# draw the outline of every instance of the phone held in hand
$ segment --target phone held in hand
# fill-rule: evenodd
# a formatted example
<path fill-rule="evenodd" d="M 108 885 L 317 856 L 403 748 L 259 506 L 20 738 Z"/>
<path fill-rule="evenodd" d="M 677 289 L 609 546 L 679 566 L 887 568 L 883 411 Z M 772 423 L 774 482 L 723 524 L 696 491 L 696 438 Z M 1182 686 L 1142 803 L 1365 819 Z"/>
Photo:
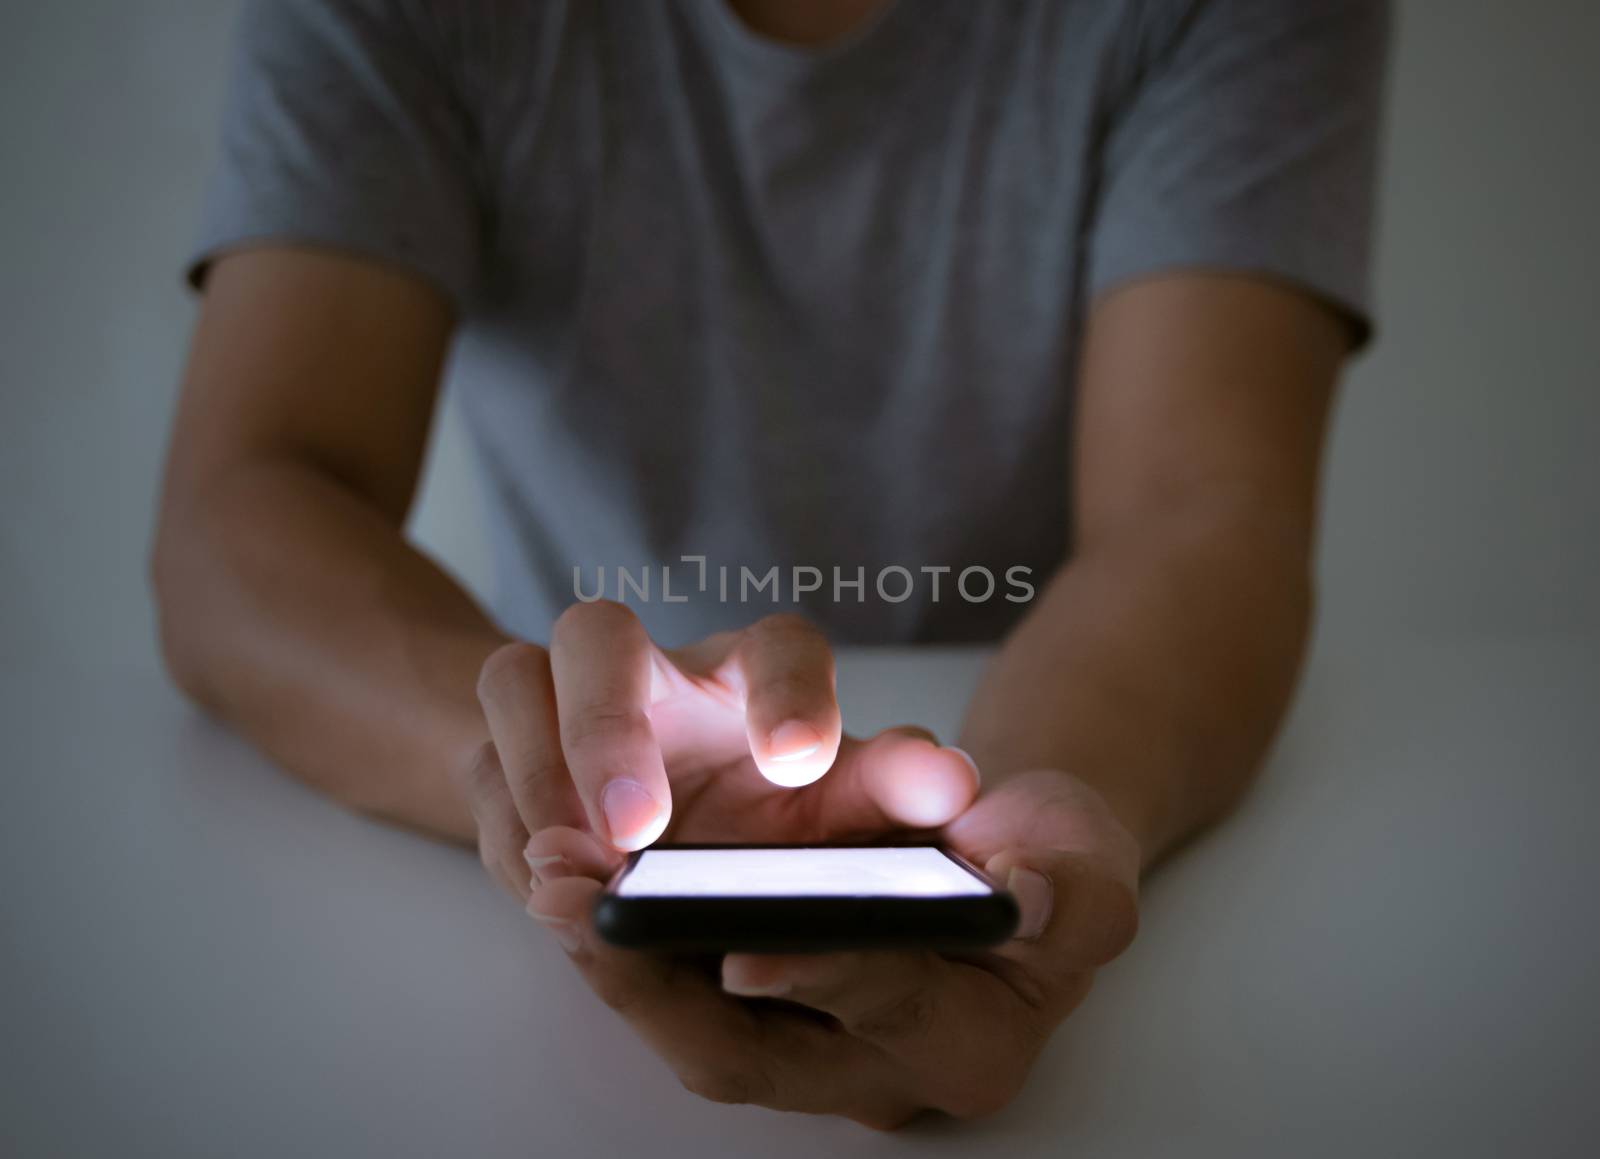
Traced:
<path fill-rule="evenodd" d="M 976 949 L 1001 943 L 1015 932 L 1019 913 L 1013 897 L 967 861 L 937 845 L 865 846 L 657 845 L 632 854 L 596 900 L 593 920 L 601 937 L 617 946 L 677 951 L 812 952 L 879 948 Z"/>

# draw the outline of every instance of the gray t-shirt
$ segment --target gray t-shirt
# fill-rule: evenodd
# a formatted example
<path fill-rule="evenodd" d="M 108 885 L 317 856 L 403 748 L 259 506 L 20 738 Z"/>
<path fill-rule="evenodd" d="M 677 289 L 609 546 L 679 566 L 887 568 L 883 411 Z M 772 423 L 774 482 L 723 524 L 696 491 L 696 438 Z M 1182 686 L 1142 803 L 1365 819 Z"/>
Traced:
<path fill-rule="evenodd" d="M 747 30 L 722 0 L 256 0 L 245 11 L 217 175 L 193 272 L 221 251 L 270 240 L 335 247 L 401 265 L 444 288 L 461 314 L 451 380 L 480 461 L 498 575 L 492 608 L 508 629 L 537 640 L 578 590 L 617 597 L 621 566 L 634 583 L 622 592 L 660 639 L 673 644 L 797 605 L 841 640 L 983 640 L 1003 632 L 1070 549 L 1068 477 L 1077 339 L 1087 304 L 1115 284 L 1184 266 L 1241 271 L 1295 284 L 1343 309 L 1364 334 L 1374 168 L 1388 11 L 1376 0 L 893 0 L 861 30 L 817 51 L 778 44 Z"/>

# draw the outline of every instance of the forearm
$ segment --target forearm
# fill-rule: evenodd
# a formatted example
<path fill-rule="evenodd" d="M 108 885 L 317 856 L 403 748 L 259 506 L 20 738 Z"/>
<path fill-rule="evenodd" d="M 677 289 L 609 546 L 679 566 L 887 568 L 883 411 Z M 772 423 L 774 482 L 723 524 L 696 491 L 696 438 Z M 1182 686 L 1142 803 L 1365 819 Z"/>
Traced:
<path fill-rule="evenodd" d="M 1225 814 L 1249 783 L 1290 700 L 1312 613 L 1307 537 L 1252 514 L 1188 514 L 1085 551 L 1060 571 L 998 654 L 970 705 L 962 742 L 989 773 L 1050 766 L 1072 772 L 1097 788 L 1140 842 L 1148 865 L 1190 833 Z"/>
<path fill-rule="evenodd" d="M 448 769 L 488 736 L 474 690 L 482 660 L 505 639 L 458 585 L 409 544 L 387 518 L 332 476 L 291 458 L 264 459 L 233 467 L 167 501 L 152 563 L 163 647 L 172 675 L 190 696 L 232 724 L 293 774 L 353 807 L 448 837 L 470 839 L 474 832 L 468 813 L 448 782 Z"/>

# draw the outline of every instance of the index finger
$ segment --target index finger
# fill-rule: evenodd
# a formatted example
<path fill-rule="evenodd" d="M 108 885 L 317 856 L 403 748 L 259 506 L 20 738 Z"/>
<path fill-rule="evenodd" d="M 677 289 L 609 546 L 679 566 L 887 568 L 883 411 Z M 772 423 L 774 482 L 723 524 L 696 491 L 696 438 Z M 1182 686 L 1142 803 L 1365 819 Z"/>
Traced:
<path fill-rule="evenodd" d="M 550 653 L 562 750 L 592 829 L 619 850 L 638 850 L 656 841 L 670 819 L 671 794 L 663 758 L 649 718 L 656 652 L 641 622 L 621 604 L 602 601 L 571 606 L 556 622 L 552 634 Z"/>

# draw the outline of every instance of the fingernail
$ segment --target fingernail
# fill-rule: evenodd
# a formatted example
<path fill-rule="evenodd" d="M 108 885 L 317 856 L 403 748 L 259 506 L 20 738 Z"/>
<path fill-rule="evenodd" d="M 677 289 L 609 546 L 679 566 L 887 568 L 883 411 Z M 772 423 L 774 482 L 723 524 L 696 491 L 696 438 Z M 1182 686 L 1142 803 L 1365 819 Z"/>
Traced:
<path fill-rule="evenodd" d="M 737 984 L 724 982 L 724 991 L 734 996 L 779 998 L 789 994 L 793 988 L 792 984 L 787 982 L 776 982 L 763 985 L 751 984 Z"/>
<path fill-rule="evenodd" d="M 612 842 L 617 847 L 632 849 L 647 845 L 656 838 L 665 826 L 660 804 L 638 783 L 626 778 L 618 778 L 611 781 L 603 790 L 601 802 Z"/>
<path fill-rule="evenodd" d="M 1007 889 L 1017 901 L 1020 915 L 1016 937 L 1020 939 L 1033 939 L 1040 936 L 1048 924 L 1053 906 L 1053 887 L 1049 878 L 1035 870 L 1018 867 L 1009 872 L 1006 882 Z"/>
<path fill-rule="evenodd" d="M 823 737 L 814 727 L 800 720 L 792 720 L 781 723 L 769 736 L 769 759 L 776 761 L 788 761 L 802 759 L 815 753 L 823 743 Z"/>
<path fill-rule="evenodd" d="M 956 746 L 944 746 L 946 750 L 960 757 L 968 764 L 972 771 L 975 784 L 981 787 L 982 781 L 982 773 L 975 759 L 965 750 Z"/>
<path fill-rule="evenodd" d="M 531 872 L 532 884 L 536 886 L 543 883 L 545 876 L 541 871 L 565 862 L 564 855 L 556 854 L 539 856 L 525 850 L 524 856 Z"/>
<path fill-rule="evenodd" d="M 528 910 L 529 915 L 542 924 L 554 937 L 562 948 L 569 953 L 575 952 L 581 944 L 582 938 L 580 928 L 573 922 L 558 916 L 540 913 L 533 909 L 530 903 Z"/>

